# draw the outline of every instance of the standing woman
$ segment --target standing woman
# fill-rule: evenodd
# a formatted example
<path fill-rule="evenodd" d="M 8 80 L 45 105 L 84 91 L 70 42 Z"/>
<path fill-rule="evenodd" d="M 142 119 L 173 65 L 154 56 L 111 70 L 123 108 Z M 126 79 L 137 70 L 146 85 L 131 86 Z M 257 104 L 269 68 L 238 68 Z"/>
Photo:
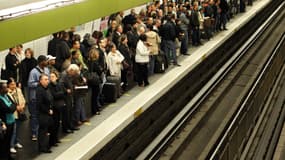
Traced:
<path fill-rule="evenodd" d="M 149 59 L 150 51 L 148 47 L 152 44 L 149 44 L 147 41 L 147 37 L 145 34 L 141 34 L 136 49 L 136 53 L 135 60 L 138 67 L 137 73 L 138 77 L 138 84 L 141 88 L 142 87 L 149 85 L 148 76 L 148 68 L 147 66 L 149 62 Z"/>
<path fill-rule="evenodd" d="M 20 88 L 18 88 L 16 83 L 15 79 L 11 78 L 9 78 L 7 83 L 8 87 L 8 92 L 7 94 L 12 101 L 12 102 L 18 106 L 16 111 L 14 113 L 15 122 L 14 129 L 11 142 L 10 151 L 12 153 L 16 153 L 16 151 L 15 147 L 19 149 L 23 148 L 24 147 L 20 144 L 19 137 L 19 130 L 22 123 L 20 115 L 22 113 L 24 113 L 24 111 L 26 103 L 25 99 Z"/>
<path fill-rule="evenodd" d="M 30 99 L 28 97 L 28 84 L 29 74 L 32 69 L 37 66 L 37 61 L 34 57 L 34 53 L 32 49 L 31 48 L 27 48 L 25 51 L 25 59 L 21 62 L 19 70 L 20 80 L 21 86 L 22 84 L 24 94 L 26 99 Z"/>
<path fill-rule="evenodd" d="M 13 114 L 16 109 L 16 105 L 8 98 L 7 94 L 8 90 L 6 82 L 1 81 L 0 84 L 0 122 L 1 124 L 4 128 L 6 132 L 3 138 L 4 139 L 0 139 L 0 159 L 11 159 L 10 152 L 10 144 L 13 132 L 14 125 L 15 121 L 14 116 Z"/>
<path fill-rule="evenodd" d="M 116 45 L 113 43 L 111 43 L 110 46 L 111 50 L 108 54 L 107 59 L 107 65 L 110 72 L 110 75 L 113 76 L 121 78 L 122 61 L 124 60 L 124 56 L 118 51 Z"/>
<path fill-rule="evenodd" d="M 114 80 L 114 83 L 116 83 L 117 93 L 117 97 L 120 97 L 121 93 L 120 82 L 121 84 L 121 71 L 123 68 L 122 63 L 124 59 L 124 57 L 117 49 L 116 45 L 113 43 L 111 43 L 110 46 L 111 51 L 108 53 L 107 58 L 107 66 L 109 70 L 110 74 L 110 77 L 107 77 L 107 81 L 111 81 L 110 82 Z"/>
<path fill-rule="evenodd" d="M 62 120 L 62 126 L 67 126 L 66 121 L 65 123 L 64 119 L 61 119 L 62 116 L 60 115 L 67 114 L 62 112 L 67 112 L 66 106 L 67 107 L 65 100 L 67 95 L 67 92 L 63 85 L 63 83 L 58 82 L 59 76 L 58 72 L 54 70 L 50 72 L 50 79 L 49 88 L 54 100 L 53 107 L 53 114 L 52 116 L 53 120 L 53 124 L 54 124 L 51 129 L 50 138 L 49 142 L 50 146 L 57 146 L 57 143 L 60 143 L 58 136 L 59 128 L 60 124 L 60 120 Z"/>
<path fill-rule="evenodd" d="M 95 48 L 91 48 L 91 50 L 89 52 L 88 64 L 88 68 L 89 72 L 90 72 L 94 73 L 98 75 L 98 78 L 101 77 L 102 72 L 104 72 L 103 68 L 100 67 L 99 62 L 99 50 Z M 91 94 L 91 108 L 92 114 L 94 114 L 99 115 L 100 113 L 99 107 L 97 101 L 99 96 L 100 90 L 99 85 L 101 84 L 95 85 L 97 84 L 91 84 L 93 85 L 88 84 L 90 87 L 92 91 Z"/>
<path fill-rule="evenodd" d="M 127 36 L 123 34 L 121 37 L 120 43 L 118 48 L 120 52 L 124 57 L 125 58 L 123 62 L 123 69 L 121 73 L 121 80 L 123 83 L 122 89 L 125 91 L 126 91 L 128 84 L 127 78 L 127 74 L 131 67 L 131 61 L 132 63 L 130 52 L 130 50 L 127 43 L 128 43 L 128 41 Z"/>
<path fill-rule="evenodd" d="M 45 153 L 51 153 L 49 142 L 49 137 L 50 133 L 49 129 L 53 124 L 52 120 L 53 110 L 52 106 L 53 98 L 48 88 L 49 80 L 49 79 L 48 75 L 44 74 L 41 74 L 39 78 L 39 85 L 36 90 L 36 100 L 37 98 L 36 105 L 37 106 L 39 113 L 39 132 L 38 136 L 39 146 L 39 151 Z"/>

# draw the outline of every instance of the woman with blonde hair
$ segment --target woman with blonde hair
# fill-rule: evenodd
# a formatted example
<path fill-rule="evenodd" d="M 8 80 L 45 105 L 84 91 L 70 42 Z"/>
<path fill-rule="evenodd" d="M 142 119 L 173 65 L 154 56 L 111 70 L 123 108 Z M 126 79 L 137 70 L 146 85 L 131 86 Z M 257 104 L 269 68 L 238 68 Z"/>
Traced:
<path fill-rule="evenodd" d="M 99 50 L 95 48 L 91 48 L 91 49 L 89 52 L 89 56 L 87 65 L 88 67 L 88 72 L 98 75 L 97 78 L 99 78 L 93 81 L 95 81 L 99 80 L 99 82 L 101 82 L 100 78 L 103 71 L 103 68 L 100 67 L 99 62 Z M 94 83 L 88 83 L 88 80 L 87 82 L 90 87 L 92 92 L 91 93 L 91 108 L 92 114 L 100 115 L 100 112 L 98 104 L 98 98 L 100 91 L 100 86 L 99 88 L 100 83 L 96 84 L 98 82 Z"/>

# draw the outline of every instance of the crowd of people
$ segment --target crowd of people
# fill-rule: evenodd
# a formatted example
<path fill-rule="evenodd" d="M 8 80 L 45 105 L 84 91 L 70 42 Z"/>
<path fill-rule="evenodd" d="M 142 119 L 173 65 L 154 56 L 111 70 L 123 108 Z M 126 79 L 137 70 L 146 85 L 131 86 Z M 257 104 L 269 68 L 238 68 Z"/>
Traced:
<path fill-rule="evenodd" d="M 166 65 L 180 66 L 177 58 L 177 54 L 189 55 L 188 48 L 202 45 L 201 38 L 209 39 L 216 33 L 227 29 L 226 25 L 229 18 L 229 5 L 226 0 L 201 0 L 193 1 L 185 0 L 176 2 L 164 0 L 163 3 L 155 1 L 137 14 L 133 8 L 129 15 L 124 16 L 124 12 L 119 12 L 110 16 L 108 29 L 106 35 L 99 31 L 85 34 L 82 40 L 73 28 L 68 31 L 61 31 L 53 34 L 53 39 L 48 42 L 48 55 L 40 55 L 36 60 L 32 48 L 27 48 L 23 53 L 23 46 L 19 45 L 10 48 L 8 54 L 5 59 L 6 69 L 1 71 L 1 79 L 6 81 L 0 81 L 0 122 L 1 126 L 0 139 L 1 146 L 0 151 L 1 158 L 10 157 L 10 153 L 16 153 L 18 148 L 23 148 L 19 138 L 19 128 L 25 116 L 26 105 L 30 114 L 31 140 L 38 141 L 38 148 L 40 152 L 51 153 L 50 147 L 58 145 L 60 126 L 63 133 L 72 133 L 79 128 L 82 123 L 89 121 L 85 109 L 85 99 L 89 88 L 91 92 L 91 110 L 93 115 L 99 115 L 104 102 L 103 88 L 105 83 L 110 80 L 119 81 L 116 91 L 116 98 L 129 89 L 129 81 L 135 81 L 139 87 L 145 87 L 150 84 L 148 77 L 157 71 L 157 57 L 163 55 Z M 181 43 L 177 52 L 177 42 Z M 244 5 L 245 1 L 241 1 L 240 5 Z"/>

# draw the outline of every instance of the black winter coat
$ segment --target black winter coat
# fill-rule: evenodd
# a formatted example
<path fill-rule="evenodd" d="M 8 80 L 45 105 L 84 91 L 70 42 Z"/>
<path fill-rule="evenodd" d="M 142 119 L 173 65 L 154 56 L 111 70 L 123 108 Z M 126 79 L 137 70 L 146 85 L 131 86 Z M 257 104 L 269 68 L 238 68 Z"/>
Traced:
<path fill-rule="evenodd" d="M 64 59 L 66 59 L 71 56 L 70 49 L 70 48 L 67 41 L 63 40 L 62 40 L 57 44 L 56 49 L 56 66 L 59 71 L 61 68 L 62 63 L 66 60 Z"/>
<path fill-rule="evenodd" d="M 63 85 L 63 84 L 59 82 L 55 83 L 50 82 L 52 83 L 49 84 L 49 88 L 51 93 L 53 97 L 53 107 L 55 107 L 55 109 L 62 109 L 60 108 L 66 106 L 66 102 L 65 101 L 67 97 L 66 98 L 67 94 L 66 90 Z"/>
<path fill-rule="evenodd" d="M 26 58 L 22 61 L 19 69 L 20 79 L 21 84 L 25 87 L 27 86 L 27 84 L 29 76 L 30 71 L 37 66 L 37 60 L 33 57 L 29 59 L 27 58 Z"/>
<path fill-rule="evenodd" d="M 229 10 L 229 6 L 226 0 L 221 0 L 219 6 L 221 10 L 221 13 L 224 14 L 228 12 Z"/>
<path fill-rule="evenodd" d="M 171 21 L 166 22 L 164 25 L 163 24 L 160 30 L 160 35 L 162 38 L 162 40 L 168 40 L 175 41 L 175 39 L 177 35 L 177 31 L 175 23 Z"/>
<path fill-rule="evenodd" d="M 126 62 L 130 65 L 132 61 L 131 62 L 131 57 L 130 50 L 128 46 L 123 44 L 120 44 L 118 48 L 118 49 L 122 55 L 123 55 L 125 59 L 123 59 L 127 61 Z"/>
<path fill-rule="evenodd" d="M 37 107 L 39 111 L 39 114 L 42 115 L 49 115 L 49 110 L 52 109 L 53 103 L 53 98 L 51 93 L 48 87 L 46 88 L 42 87 L 44 86 L 39 85 L 36 90 L 36 96 L 37 102 L 36 100 Z"/>
<path fill-rule="evenodd" d="M 17 69 L 18 69 L 20 64 L 17 59 L 15 55 L 13 55 L 10 53 L 6 56 L 5 60 L 6 66 L 6 70 L 7 78 L 13 77 L 16 81 L 17 79 Z"/>

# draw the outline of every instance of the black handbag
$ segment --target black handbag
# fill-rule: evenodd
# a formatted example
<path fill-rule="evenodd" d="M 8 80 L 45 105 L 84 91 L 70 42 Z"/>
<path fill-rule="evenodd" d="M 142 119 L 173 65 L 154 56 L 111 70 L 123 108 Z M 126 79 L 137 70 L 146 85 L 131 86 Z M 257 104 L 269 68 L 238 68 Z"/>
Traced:
<path fill-rule="evenodd" d="M 87 84 L 91 86 L 99 85 L 100 84 L 100 80 L 98 75 L 96 74 L 98 73 L 92 72 L 87 72 L 85 75 L 85 76 L 87 80 Z"/>
<path fill-rule="evenodd" d="M 18 120 L 21 121 L 26 121 L 28 119 L 26 114 L 23 112 L 22 113 L 18 112 Z"/>
<path fill-rule="evenodd" d="M 0 78 L 3 80 L 7 80 L 8 78 L 7 79 L 7 74 L 6 69 L 1 69 L 1 74 Z"/>
<path fill-rule="evenodd" d="M 130 66 L 125 59 L 124 61 L 123 59 L 122 64 L 124 69 L 129 69 Z"/>
<path fill-rule="evenodd" d="M 100 78 L 98 74 L 95 72 L 93 72 L 93 64 L 91 61 L 91 64 L 88 71 L 87 71 L 83 74 L 87 81 L 87 84 L 90 86 L 95 86 L 100 84 L 101 82 L 100 83 Z"/>
<path fill-rule="evenodd" d="M 62 110 L 66 105 L 66 103 L 64 99 L 60 99 L 58 100 L 54 100 L 54 105 L 55 109 L 60 110 Z"/>

